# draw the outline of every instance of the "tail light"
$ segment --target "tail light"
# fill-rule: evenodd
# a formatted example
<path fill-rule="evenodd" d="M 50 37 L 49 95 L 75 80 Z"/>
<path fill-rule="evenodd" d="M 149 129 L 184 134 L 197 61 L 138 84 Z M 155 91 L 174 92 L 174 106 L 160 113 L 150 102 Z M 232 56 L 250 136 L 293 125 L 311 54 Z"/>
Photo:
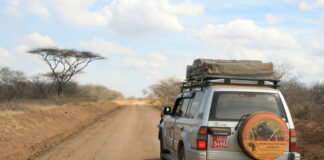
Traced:
<path fill-rule="evenodd" d="M 207 127 L 200 127 L 199 131 L 198 129 L 197 142 L 197 149 L 202 150 L 206 150 L 207 148 L 207 138 L 208 136 L 207 131 Z"/>
<path fill-rule="evenodd" d="M 289 147 L 290 145 L 289 151 L 292 152 L 296 152 L 297 148 L 297 137 L 295 129 L 291 129 L 293 130 L 290 130 L 290 143 Z"/>

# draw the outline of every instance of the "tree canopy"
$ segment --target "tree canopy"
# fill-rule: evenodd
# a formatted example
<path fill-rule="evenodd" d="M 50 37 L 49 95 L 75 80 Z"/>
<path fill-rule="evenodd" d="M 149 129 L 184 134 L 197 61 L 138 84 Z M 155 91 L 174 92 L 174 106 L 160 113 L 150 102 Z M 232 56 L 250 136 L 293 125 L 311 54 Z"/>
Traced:
<path fill-rule="evenodd" d="M 89 51 L 80 51 L 73 49 L 48 48 L 37 48 L 29 51 L 27 52 L 32 54 L 39 55 L 42 59 L 49 67 L 51 71 L 48 75 L 48 76 L 52 78 L 54 86 L 56 90 L 59 97 L 63 97 L 63 91 L 64 87 L 71 79 L 74 75 L 81 73 L 83 69 L 87 67 L 89 63 L 95 60 L 101 60 L 106 58 L 104 57 L 99 55 L 91 52 Z"/>

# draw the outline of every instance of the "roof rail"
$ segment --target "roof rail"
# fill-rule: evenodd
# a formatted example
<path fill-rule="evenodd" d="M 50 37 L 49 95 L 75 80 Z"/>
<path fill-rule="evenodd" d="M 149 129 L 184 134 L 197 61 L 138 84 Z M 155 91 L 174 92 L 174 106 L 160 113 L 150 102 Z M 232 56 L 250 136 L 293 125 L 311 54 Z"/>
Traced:
<path fill-rule="evenodd" d="M 238 85 L 257 86 L 267 86 L 275 89 L 279 87 L 279 84 L 280 80 L 274 79 L 265 79 L 247 78 L 243 78 L 227 77 L 223 77 L 212 75 L 207 75 L 205 74 L 203 75 L 188 77 L 185 82 L 182 83 L 181 88 L 181 92 L 185 91 L 186 90 L 192 91 L 192 89 L 199 88 L 203 91 L 203 88 L 211 85 L 218 84 Z"/>

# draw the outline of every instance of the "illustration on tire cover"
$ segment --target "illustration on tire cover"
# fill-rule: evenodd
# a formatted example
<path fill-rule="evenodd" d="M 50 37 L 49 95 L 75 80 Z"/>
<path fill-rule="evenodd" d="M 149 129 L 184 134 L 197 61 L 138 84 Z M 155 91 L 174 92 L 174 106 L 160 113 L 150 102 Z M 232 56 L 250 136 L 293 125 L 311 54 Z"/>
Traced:
<path fill-rule="evenodd" d="M 288 145 L 289 141 L 289 131 L 287 127 L 285 122 L 278 116 L 272 113 L 268 112 L 261 112 L 252 115 L 248 117 L 243 125 L 242 124 L 241 131 L 240 140 L 241 145 L 248 155 L 254 158 L 259 159 L 274 159 L 281 155 L 286 149 Z"/>

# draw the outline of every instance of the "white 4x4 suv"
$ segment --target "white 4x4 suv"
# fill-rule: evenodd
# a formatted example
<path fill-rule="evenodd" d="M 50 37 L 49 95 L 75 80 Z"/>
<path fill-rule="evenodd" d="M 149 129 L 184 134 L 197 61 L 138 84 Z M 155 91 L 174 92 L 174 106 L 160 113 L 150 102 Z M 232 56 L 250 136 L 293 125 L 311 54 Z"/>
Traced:
<path fill-rule="evenodd" d="M 281 93 L 277 89 L 279 80 L 258 79 L 222 78 L 210 76 L 209 75 L 184 84 L 182 93 L 179 94 L 173 107 L 164 106 L 161 113 L 162 118 L 159 127 L 159 132 L 161 159 L 198 160 L 216 160 L 267 159 L 294 160 L 300 159 L 300 155 L 296 151 L 296 133 L 289 109 Z"/>

